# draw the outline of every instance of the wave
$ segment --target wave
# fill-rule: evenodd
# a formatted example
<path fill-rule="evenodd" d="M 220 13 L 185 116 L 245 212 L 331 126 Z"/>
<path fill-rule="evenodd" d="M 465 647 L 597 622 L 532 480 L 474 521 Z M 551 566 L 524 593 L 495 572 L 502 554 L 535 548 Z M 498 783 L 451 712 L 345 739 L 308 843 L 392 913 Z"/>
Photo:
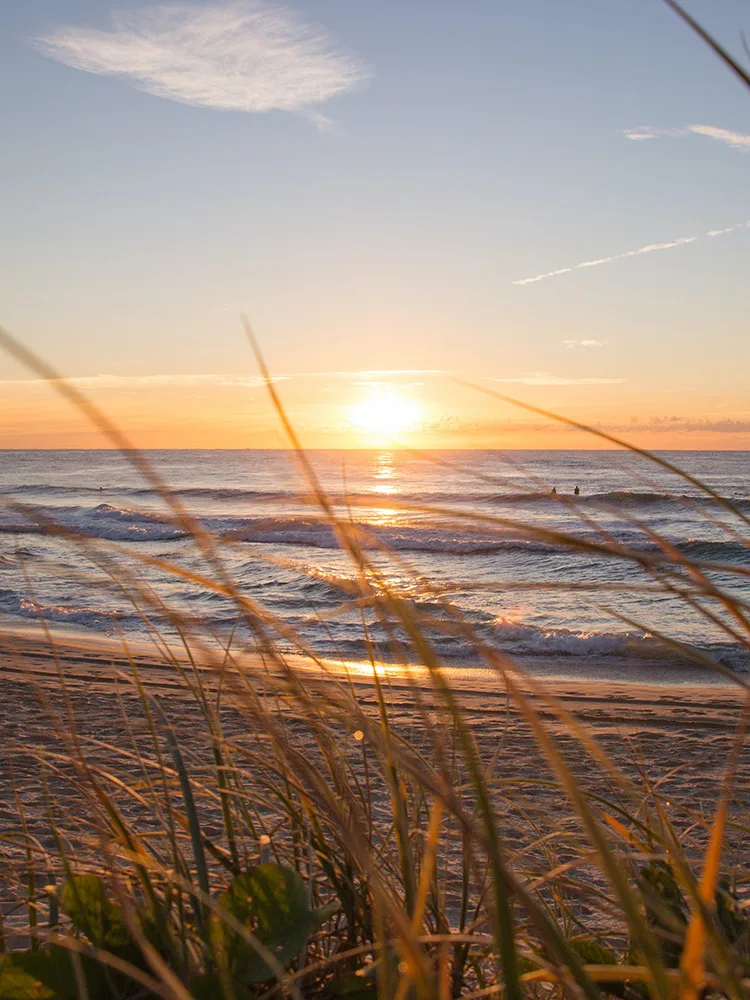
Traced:
<path fill-rule="evenodd" d="M 691 658 L 674 653 L 647 632 L 578 629 L 531 623 L 452 606 L 454 610 L 483 644 L 509 656 L 577 660 L 607 660 L 616 663 L 644 661 L 687 665 Z M 358 611 L 332 619 L 323 628 L 315 615 L 316 607 L 338 605 L 342 594 L 331 580 L 305 580 L 306 592 L 293 595 L 287 588 L 267 602 L 272 612 L 276 604 L 288 626 L 296 630 L 320 656 L 357 660 L 369 657 Z M 27 620 L 43 617 L 46 621 L 112 635 L 120 629 L 140 634 L 144 628 L 142 618 L 131 606 L 113 607 L 111 593 L 98 605 L 89 598 L 84 604 L 76 600 L 76 594 L 36 600 L 29 599 L 23 592 L 0 588 L 0 613 Z M 476 645 L 463 634 L 453 634 L 445 628 L 452 617 L 450 604 L 422 600 L 414 603 L 423 632 L 437 654 L 450 661 L 477 662 Z M 183 615 L 203 630 L 226 632 L 238 626 L 238 613 L 231 601 L 214 593 L 186 592 L 173 596 L 172 605 L 181 606 Z M 694 649 L 734 671 L 750 671 L 750 651 L 725 640 L 696 642 Z M 394 635 L 408 655 L 410 639 L 394 625 L 387 629 L 375 614 L 368 623 L 368 633 L 383 661 L 402 655 L 393 646 Z M 149 615 L 167 636 L 173 633 L 168 620 L 153 612 Z M 238 638 L 242 638 L 243 628 L 240 624 Z M 281 645 L 292 651 L 286 640 Z"/>
<path fill-rule="evenodd" d="M 663 658 L 665 647 L 659 640 L 643 632 L 585 631 L 566 628 L 537 626 L 500 618 L 492 622 L 492 633 L 501 649 L 520 655 L 594 657 L 607 657 L 614 656 L 644 659 Z M 724 656 L 735 656 L 739 662 L 744 659 L 750 660 L 750 654 L 729 643 L 718 642 L 703 644 L 695 648 L 718 659 Z"/>
<path fill-rule="evenodd" d="M 593 506 L 626 510 L 646 509 L 685 510 L 691 507 L 718 512 L 726 511 L 726 503 L 740 513 L 750 513 L 750 499 L 742 497 L 729 498 L 718 500 L 704 494 L 694 495 L 617 490 L 576 496 L 570 494 L 532 493 L 520 493 L 498 494 L 485 497 L 485 500 L 495 505 L 504 505 L 517 506 L 542 504 L 566 506 L 571 503 L 580 506 Z"/>
<path fill-rule="evenodd" d="M 162 541 L 185 537 L 188 533 L 185 529 L 170 522 L 157 513 L 120 508 L 103 502 L 94 508 L 81 506 L 39 507 L 24 513 L 7 510 L 0 511 L 0 533 L 15 534 L 49 534 L 51 529 L 75 532 L 89 537 L 114 541 Z"/>
<path fill-rule="evenodd" d="M 489 645 L 507 654 L 517 656 L 596 658 L 664 659 L 667 650 L 660 640 L 643 631 L 584 630 L 548 625 L 540 625 L 505 617 L 492 617 L 483 612 L 473 611 L 463 615 L 473 630 Z M 696 643 L 695 648 L 703 654 L 737 669 L 750 669 L 750 651 L 730 642 L 719 640 Z M 445 646 L 445 639 L 441 636 L 438 640 L 444 655 L 452 655 Z M 448 645 L 464 644 L 465 640 L 459 637 Z M 466 653 L 476 655 L 471 646 L 466 646 Z M 442 619 L 440 606 L 433 606 Z M 678 658 L 670 649 L 668 655 L 673 659 Z"/>
<path fill-rule="evenodd" d="M 24 514 L 0 510 L 0 533 L 19 534 L 46 534 L 51 528 L 76 532 L 92 538 L 121 542 L 147 542 L 177 540 L 189 536 L 187 529 L 159 513 L 117 507 L 106 502 L 93 507 L 39 507 Z M 531 542 L 516 536 L 503 537 L 469 531 L 463 532 L 413 525 L 386 528 L 360 521 L 355 524 L 363 547 L 461 554 L 491 553 L 510 547 L 519 547 L 524 550 L 553 551 L 554 546 Z M 238 542 L 301 546 L 326 549 L 340 549 L 340 542 L 334 530 L 318 518 L 299 516 L 222 516 L 202 517 L 199 522 L 205 529 L 225 538 Z"/>
<path fill-rule="evenodd" d="M 697 539 L 691 539 L 687 541 L 677 543 L 676 548 L 684 554 L 698 560 L 745 564 L 750 564 L 750 543 L 744 544 L 738 541 L 717 541 Z"/>
<path fill-rule="evenodd" d="M 546 627 L 500 618 L 471 625 L 488 648 L 522 660 L 526 658 L 560 660 L 605 660 L 615 664 L 635 661 L 683 666 L 694 665 L 696 661 L 686 654 L 682 656 L 667 648 L 657 639 L 645 633 L 602 631 L 586 631 L 557 627 Z M 478 663 L 476 646 L 461 635 L 446 635 L 445 631 L 423 624 L 422 628 L 436 654 L 449 661 Z M 694 644 L 696 652 L 736 672 L 750 672 L 750 651 L 729 642 L 717 641 Z M 369 657 L 368 646 L 353 627 L 347 630 L 332 629 L 333 640 L 330 649 L 321 649 L 321 655 L 334 655 L 347 659 L 365 659 Z M 368 627 L 370 638 L 382 660 L 394 660 L 393 631 L 386 635 L 378 622 L 372 621 Z M 402 650 L 408 651 L 409 643 L 406 636 L 402 636 Z"/>
<path fill-rule="evenodd" d="M 105 502 L 94 506 L 41 506 L 24 514 L 0 509 L 0 533 L 24 535 L 47 535 L 50 529 L 74 532 L 90 538 L 118 542 L 173 542 L 189 537 L 189 530 L 158 512 L 119 507 Z M 464 530 L 432 520 L 384 526 L 360 521 L 353 524 L 363 548 L 438 555 L 479 556 L 505 552 L 520 552 L 532 555 L 548 555 L 570 551 L 568 546 L 523 536 L 520 532 L 469 528 Z M 331 527 L 316 517 L 294 516 L 238 516 L 221 515 L 204 517 L 199 521 L 206 530 L 233 542 L 302 547 L 332 550 L 340 548 L 339 538 Z M 750 547 L 736 540 L 694 539 L 675 541 L 675 547 L 689 557 L 719 562 L 750 564 Z M 609 533 L 614 540 L 637 551 L 658 551 L 658 547 L 645 536 L 633 530 L 621 529 Z M 576 532 L 575 537 L 582 541 L 602 541 L 596 533 Z"/>
<path fill-rule="evenodd" d="M 594 495 L 586 498 L 587 502 L 623 508 L 654 507 L 678 508 L 683 509 L 691 507 L 702 509 L 719 511 L 726 510 L 726 503 L 741 513 L 750 513 L 750 499 L 740 497 L 716 499 L 708 495 L 668 494 L 648 492 L 613 491 Z"/>
<path fill-rule="evenodd" d="M 0 612 L 24 619 L 38 619 L 43 617 L 45 621 L 62 623 L 106 632 L 114 627 L 115 622 L 123 621 L 129 617 L 141 621 L 136 614 L 129 615 L 93 607 L 68 604 L 42 603 L 28 598 L 13 590 L 0 588 Z"/>
<path fill-rule="evenodd" d="M 156 542 L 175 541 L 189 537 L 190 533 L 185 527 L 156 512 L 134 510 L 103 503 L 93 507 L 39 507 L 25 514 L 0 511 L 0 533 L 42 535 L 55 531 L 71 531 L 89 538 L 118 542 Z M 432 553 L 448 555 L 488 555 L 505 551 L 519 551 L 538 554 L 565 551 L 563 546 L 525 538 L 518 533 L 482 532 L 421 524 L 385 527 L 360 521 L 350 525 L 358 532 L 359 543 L 366 549 Z M 201 527 L 232 542 L 281 545 L 333 550 L 342 547 L 336 532 L 318 518 L 301 516 L 251 517 L 209 516 L 200 519 Z M 621 541 L 631 541 L 631 534 L 622 536 Z"/>
<path fill-rule="evenodd" d="M 148 486 L 137 486 L 89 487 L 67 484 L 17 484 L 0 490 L 5 497 L 68 497 L 95 498 L 104 496 L 125 497 L 149 500 L 160 500 L 160 492 Z M 236 487 L 203 487 L 195 486 L 174 488 L 168 491 L 170 496 L 187 499 L 205 499 L 211 501 L 234 500 L 245 500 L 249 502 L 269 500 L 286 500 L 293 501 L 301 496 L 300 491 L 251 489 Z"/>
<path fill-rule="evenodd" d="M 400 502 L 412 504 L 485 505 L 531 506 L 556 504 L 562 507 L 568 504 L 603 506 L 620 509 L 686 508 L 691 506 L 703 509 L 725 510 L 725 502 L 741 513 L 750 513 L 750 497 L 729 497 L 722 502 L 704 494 L 693 495 L 647 491 L 614 490 L 577 496 L 566 493 L 553 494 L 537 490 L 509 492 L 498 492 L 467 490 L 404 490 L 390 495 L 366 489 L 355 489 L 346 493 L 336 489 L 328 492 L 329 499 L 338 503 L 353 502 L 378 506 L 390 504 L 397 507 Z M 85 487 L 69 484 L 21 484 L 7 487 L 1 491 L 5 496 L 56 497 L 92 497 L 110 496 L 156 501 L 160 495 L 150 486 Z M 239 487 L 202 486 L 182 486 L 169 491 L 176 498 L 211 502 L 232 501 L 258 502 L 277 501 L 292 503 L 305 499 L 307 494 L 301 489 L 262 489 Z"/>

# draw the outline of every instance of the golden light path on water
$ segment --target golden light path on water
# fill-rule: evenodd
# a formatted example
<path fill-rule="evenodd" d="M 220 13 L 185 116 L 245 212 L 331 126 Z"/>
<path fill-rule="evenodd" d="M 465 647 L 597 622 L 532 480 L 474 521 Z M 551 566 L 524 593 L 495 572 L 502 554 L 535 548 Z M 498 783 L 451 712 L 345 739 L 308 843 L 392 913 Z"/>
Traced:
<path fill-rule="evenodd" d="M 373 474 L 376 483 L 373 489 L 374 493 L 381 496 L 397 496 L 400 490 L 395 481 L 396 477 L 396 470 L 393 452 L 383 451 L 374 459 Z M 398 519 L 398 511 L 391 507 L 373 507 L 371 510 L 370 523 L 381 525 L 395 524 Z"/>

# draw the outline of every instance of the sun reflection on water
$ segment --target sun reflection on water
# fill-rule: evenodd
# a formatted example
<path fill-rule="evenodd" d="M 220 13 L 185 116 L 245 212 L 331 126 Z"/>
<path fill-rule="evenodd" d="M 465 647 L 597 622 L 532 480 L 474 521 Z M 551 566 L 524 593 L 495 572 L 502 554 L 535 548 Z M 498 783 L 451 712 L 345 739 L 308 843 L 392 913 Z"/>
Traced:
<path fill-rule="evenodd" d="M 396 473 L 394 455 L 392 451 L 387 450 L 378 453 L 375 457 L 373 463 L 373 477 L 379 481 L 376 485 L 376 490 L 380 492 L 398 492 L 398 488 L 395 483 L 389 481 L 396 479 Z"/>
<path fill-rule="evenodd" d="M 400 488 L 395 481 L 396 477 L 396 470 L 393 452 L 386 450 L 374 455 L 372 469 L 372 476 L 375 482 L 372 488 L 372 492 L 381 496 L 394 496 L 400 493 Z M 368 519 L 370 523 L 383 526 L 396 523 L 398 511 L 394 508 L 373 506 L 370 510 L 370 515 Z"/>

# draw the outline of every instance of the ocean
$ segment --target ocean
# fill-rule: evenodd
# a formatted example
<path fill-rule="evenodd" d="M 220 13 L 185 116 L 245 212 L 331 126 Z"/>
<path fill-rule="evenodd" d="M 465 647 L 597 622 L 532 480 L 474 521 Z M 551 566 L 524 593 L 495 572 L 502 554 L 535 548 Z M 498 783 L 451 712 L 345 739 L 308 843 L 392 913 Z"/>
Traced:
<path fill-rule="evenodd" d="M 635 455 L 619 451 L 482 451 L 413 453 L 395 450 L 308 453 L 317 476 L 341 515 L 360 528 L 361 541 L 382 577 L 439 622 L 458 615 L 492 646 L 517 656 L 611 658 L 612 665 L 659 654 L 658 634 L 688 643 L 737 672 L 749 668 L 747 648 L 720 625 L 723 620 L 740 629 L 714 601 L 691 607 L 633 562 L 562 544 L 557 532 L 597 545 L 624 546 L 639 553 L 658 553 L 657 536 L 674 546 L 675 560 L 682 554 L 714 564 L 707 576 L 742 602 L 750 600 L 750 452 L 673 452 L 660 455 L 731 502 L 730 510 L 683 479 Z M 222 637 L 244 634 L 235 604 L 198 583 L 138 560 L 143 554 L 195 573 L 216 575 L 183 527 L 175 523 L 157 492 L 121 454 L 109 451 L 0 451 L 0 613 L 6 622 L 44 619 L 54 625 L 98 634 L 146 636 L 153 623 L 167 631 L 155 601 L 140 607 L 108 571 L 113 542 L 122 566 L 167 606 Z M 284 451 L 203 451 L 145 452 L 174 494 L 205 528 L 225 539 L 221 546 L 222 563 L 243 593 L 284 624 L 273 637 L 282 648 L 293 648 L 289 628 L 317 655 L 355 660 L 366 657 L 362 618 L 382 657 L 389 656 L 388 632 L 375 612 L 350 605 L 357 570 L 317 508 L 304 499 L 309 493 L 294 456 Z M 450 629 L 436 628 L 433 637 L 440 654 L 458 662 L 471 655 L 465 639 Z M 95 540 L 88 546 L 50 533 L 52 525 Z M 717 621 L 700 613 L 704 604 Z"/>

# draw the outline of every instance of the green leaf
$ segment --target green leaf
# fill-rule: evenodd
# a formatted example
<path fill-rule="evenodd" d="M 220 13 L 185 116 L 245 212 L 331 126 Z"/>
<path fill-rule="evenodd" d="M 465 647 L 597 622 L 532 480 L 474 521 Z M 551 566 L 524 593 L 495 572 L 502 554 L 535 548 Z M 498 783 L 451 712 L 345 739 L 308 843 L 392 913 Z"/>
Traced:
<path fill-rule="evenodd" d="M 617 957 L 611 950 L 605 947 L 595 940 L 588 938 L 576 938 L 568 941 L 569 948 L 573 951 L 583 960 L 584 964 L 599 965 L 617 965 Z"/>
<path fill-rule="evenodd" d="M 75 975 L 70 952 L 61 946 L 53 945 L 42 949 L 13 952 L 0 961 L 0 1000 L 68 1000 L 77 1000 L 78 994 Z M 85 973 L 87 980 L 91 981 L 89 975 L 93 970 L 86 964 Z M 90 991 L 92 996 L 98 995 Z"/>
<path fill-rule="evenodd" d="M 348 1000 L 365 1000 L 369 997 L 378 995 L 378 980 L 385 966 L 389 974 L 390 982 L 395 982 L 398 976 L 398 967 L 400 960 L 400 956 L 396 948 L 389 946 L 384 954 L 353 972 L 339 974 L 332 983 L 328 983 L 328 991 L 331 995 L 344 997 Z"/>
<path fill-rule="evenodd" d="M 270 863 L 259 866 L 235 879 L 219 900 L 219 906 L 250 931 L 272 954 L 281 967 L 285 968 L 299 952 L 306 939 L 319 921 L 318 915 L 309 908 L 307 888 L 298 873 L 292 869 Z M 275 970 L 247 941 L 224 924 L 215 915 L 214 922 L 215 939 L 221 947 L 231 976 L 243 983 L 263 982 L 275 976 Z"/>
<path fill-rule="evenodd" d="M 651 861 L 641 872 L 639 878 L 639 887 L 643 896 L 647 925 L 659 944 L 663 965 L 674 968 L 679 965 L 685 931 L 687 924 L 687 910 L 682 893 L 670 866 L 662 861 Z"/>
<path fill-rule="evenodd" d="M 92 945 L 127 962 L 137 968 L 148 970 L 148 965 L 139 947 L 130 935 L 121 908 L 109 899 L 105 886 L 99 877 L 91 875 L 73 876 L 64 884 L 60 893 L 60 904 L 78 932 L 84 935 Z M 96 993 L 93 988 L 89 991 L 92 998 L 109 997 L 115 989 L 123 998 L 134 992 L 139 993 L 143 990 L 127 974 L 112 969 L 92 959 L 86 959 L 87 978 L 102 982 L 102 993 Z M 157 936 L 147 913 L 140 913 L 141 931 L 157 947 Z"/>
<path fill-rule="evenodd" d="M 716 912 L 719 924 L 727 940 L 734 946 L 745 943 L 748 934 L 749 924 L 746 913 L 743 909 L 735 889 L 723 878 L 719 884 L 715 894 Z"/>
<path fill-rule="evenodd" d="M 0 1000 L 44 1000 L 55 997 L 55 992 L 36 977 L 22 969 L 15 963 L 13 958 L 4 958 L 0 964 Z"/>
<path fill-rule="evenodd" d="M 569 948 L 578 955 L 585 965 L 610 965 L 614 966 L 618 964 L 617 955 L 597 941 L 589 938 L 576 938 L 568 941 Z M 626 988 L 624 983 L 620 980 L 607 981 L 602 979 L 596 983 L 601 992 L 620 997 L 626 996 Z"/>
<path fill-rule="evenodd" d="M 329 985 L 328 990 L 331 996 L 347 998 L 345 1000 L 361 1000 L 377 995 L 377 983 L 374 977 L 367 977 L 363 974 L 354 972 L 339 976 Z"/>
<path fill-rule="evenodd" d="M 60 902 L 63 910 L 70 918 L 76 930 L 85 935 L 92 944 L 114 954 L 121 954 L 132 949 L 132 942 L 120 908 L 109 899 L 102 880 L 94 875 L 74 876 L 65 883 L 62 889 Z"/>
<path fill-rule="evenodd" d="M 192 979 L 189 983 L 189 990 L 193 1000 L 218 1000 L 226 996 L 222 982 L 219 976 L 203 974 Z M 235 1000 L 244 1000 L 251 995 L 242 987 L 233 983 L 233 991 Z"/>
<path fill-rule="evenodd" d="M 518 972 L 519 976 L 535 971 L 542 967 L 542 963 L 533 961 L 530 957 L 523 955 L 519 955 L 518 960 Z"/>

